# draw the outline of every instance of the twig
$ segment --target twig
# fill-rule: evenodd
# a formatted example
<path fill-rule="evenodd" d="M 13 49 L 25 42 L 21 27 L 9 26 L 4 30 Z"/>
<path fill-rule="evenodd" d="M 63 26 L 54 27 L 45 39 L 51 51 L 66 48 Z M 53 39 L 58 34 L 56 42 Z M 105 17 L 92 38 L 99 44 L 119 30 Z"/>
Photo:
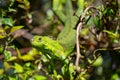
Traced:
<path fill-rule="evenodd" d="M 101 48 L 94 50 L 93 55 L 93 56 L 96 60 L 96 52 L 99 51 L 103 51 L 110 50 L 108 51 L 116 50 L 120 50 L 120 47 L 114 47 L 116 48 L 109 49 L 105 48 Z"/>
<path fill-rule="evenodd" d="M 77 68 L 78 67 L 79 61 L 79 59 L 83 57 L 80 53 L 79 40 L 79 32 L 82 28 L 83 26 L 83 22 L 80 22 L 77 27 L 76 38 L 76 45 L 77 51 L 76 60 L 75 64 Z"/>
<path fill-rule="evenodd" d="M 93 6 L 90 6 L 86 8 L 81 16 L 79 24 L 77 25 L 76 38 L 76 43 L 77 53 L 76 57 L 75 66 L 76 66 L 78 71 L 79 65 L 78 67 L 79 63 L 80 58 L 84 58 L 83 57 L 80 52 L 79 41 L 79 33 L 83 27 L 83 25 L 86 23 L 84 21 L 87 11 L 91 9 L 95 9 L 95 10 L 97 9 Z"/>

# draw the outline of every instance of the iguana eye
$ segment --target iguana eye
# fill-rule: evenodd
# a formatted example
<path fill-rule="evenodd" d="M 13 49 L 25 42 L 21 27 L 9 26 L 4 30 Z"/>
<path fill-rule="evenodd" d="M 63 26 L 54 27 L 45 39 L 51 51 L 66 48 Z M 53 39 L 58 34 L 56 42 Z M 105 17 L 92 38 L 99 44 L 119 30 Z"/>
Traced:
<path fill-rule="evenodd" d="M 40 37 L 38 39 L 41 43 L 41 37 Z"/>

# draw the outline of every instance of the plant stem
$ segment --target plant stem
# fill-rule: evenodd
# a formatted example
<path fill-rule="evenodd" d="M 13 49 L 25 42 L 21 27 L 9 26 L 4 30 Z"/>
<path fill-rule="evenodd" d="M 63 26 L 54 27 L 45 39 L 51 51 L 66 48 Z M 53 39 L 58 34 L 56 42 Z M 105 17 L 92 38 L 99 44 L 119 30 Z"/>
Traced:
<path fill-rule="evenodd" d="M 79 71 L 79 62 L 80 58 L 84 58 L 83 57 L 80 52 L 79 41 L 79 33 L 83 27 L 84 23 L 85 24 L 84 20 L 87 12 L 88 10 L 93 9 L 97 10 L 94 6 L 90 6 L 86 8 L 81 16 L 79 24 L 77 25 L 76 36 L 76 43 L 77 53 L 76 58 L 75 65 L 78 71 Z"/>

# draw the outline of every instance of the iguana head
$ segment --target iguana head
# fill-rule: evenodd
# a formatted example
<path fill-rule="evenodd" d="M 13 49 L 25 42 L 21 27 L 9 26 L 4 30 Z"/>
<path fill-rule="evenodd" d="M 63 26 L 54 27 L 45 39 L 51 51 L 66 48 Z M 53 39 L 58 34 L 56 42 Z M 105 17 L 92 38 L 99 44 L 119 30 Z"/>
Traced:
<path fill-rule="evenodd" d="M 34 36 L 31 43 L 32 43 L 33 47 L 37 48 L 39 50 L 43 53 L 51 54 L 56 56 L 59 57 L 60 56 L 65 57 L 64 50 L 63 48 L 57 41 L 50 38 L 46 36 Z"/>
<path fill-rule="evenodd" d="M 40 47 L 45 45 L 45 43 L 42 37 L 43 36 L 34 36 L 31 41 L 33 47 L 35 47 L 40 48 Z"/>
<path fill-rule="evenodd" d="M 52 41 L 53 40 L 46 36 L 34 36 L 31 43 L 32 43 L 32 46 L 41 52 L 46 54 L 47 52 L 47 54 L 50 53 L 50 54 L 53 53 L 53 50 L 55 48 L 50 45 L 55 43 L 51 43 Z"/>

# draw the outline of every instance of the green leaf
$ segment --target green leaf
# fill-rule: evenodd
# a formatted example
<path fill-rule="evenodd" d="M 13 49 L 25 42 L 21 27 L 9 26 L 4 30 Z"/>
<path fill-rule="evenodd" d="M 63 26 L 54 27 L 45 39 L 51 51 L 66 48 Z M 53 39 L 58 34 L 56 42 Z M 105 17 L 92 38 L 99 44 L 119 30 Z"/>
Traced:
<path fill-rule="evenodd" d="M 22 26 L 13 26 L 10 31 L 9 35 L 14 32 L 24 27 Z"/>
<path fill-rule="evenodd" d="M 29 63 L 25 63 L 24 67 L 30 67 L 32 63 L 28 62 Z"/>
<path fill-rule="evenodd" d="M 20 57 L 20 59 L 22 59 L 24 61 L 29 61 L 34 60 L 34 57 L 31 55 L 27 54 Z"/>
<path fill-rule="evenodd" d="M 100 57 L 98 57 L 96 61 L 91 65 L 97 67 L 98 67 L 102 65 L 103 61 L 103 59 L 100 55 Z"/>
<path fill-rule="evenodd" d="M 0 46 L 0 54 L 4 54 L 2 53 L 4 48 L 2 47 L 4 46 Z"/>
<path fill-rule="evenodd" d="M 76 12 L 76 15 L 80 17 L 80 15 L 82 15 L 85 5 L 85 1 L 83 0 L 78 0 L 77 3 L 78 8 Z"/>
<path fill-rule="evenodd" d="M 87 59 L 90 65 L 92 62 L 92 60 L 88 58 Z"/>
<path fill-rule="evenodd" d="M 7 61 L 13 61 L 17 59 L 17 57 L 15 56 L 10 57 Z"/>
<path fill-rule="evenodd" d="M 15 0 L 11 0 L 10 7 L 14 5 Z"/>
<path fill-rule="evenodd" d="M 14 22 L 12 18 L 3 18 L 2 20 L 2 24 L 10 26 L 13 26 Z"/>
<path fill-rule="evenodd" d="M 12 56 L 10 51 L 5 51 L 7 50 L 4 51 L 5 59 L 6 60 L 10 59 L 11 55 Z"/>
<path fill-rule="evenodd" d="M 9 78 L 9 80 L 16 80 L 16 78 L 14 77 L 8 76 Z"/>
<path fill-rule="evenodd" d="M 97 17 L 93 17 L 93 20 L 92 20 L 95 26 L 99 27 L 100 25 L 99 18 Z"/>
<path fill-rule="evenodd" d="M 43 76 L 39 75 L 35 74 L 37 75 L 34 75 L 35 80 L 47 80 L 47 78 Z"/>
<path fill-rule="evenodd" d="M 69 67 L 70 79 L 70 80 L 74 80 L 75 68 L 75 66 L 71 63 L 70 62 Z"/>
<path fill-rule="evenodd" d="M 4 72 L 4 69 L 0 69 L 0 74 L 1 76 Z"/>
<path fill-rule="evenodd" d="M 56 70 L 53 70 L 54 78 L 55 79 L 56 78 L 57 80 L 57 74 Z"/>
<path fill-rule="evenodd" d="M 118 74 L 116 73 L 114 73 L 111 77 L 111 79 L 109 80 L 119 80 L 120 79 Z"/>
<path fill-rule="evenodd" d="M 13 71 L 16 73 L 22 73 L 24 71 L 22 66 L 20 64 L 16 63 L 14 64 L 16 65 L 12 66 L 15 70 Z"/>
<path fill-rule="evenodd" d="M 89 29 L 87 28 L 85 28 L 81 30 L 80 35 L 82 37 L 88 34 L 89 33 Z"/>
<path fill-rule="evenodd" d="M 12 8 L 8 8 L 9 12 L 16 12 L 16 10 Z"/>
<path fill-rule="evenodd" d="M 119 35 L 115 33 L 111 32 L 113 31 L 103 30 L 103 32 L 106 32 L 110 38 L 117 39 L 119 38 Z"/>
<path fill-rule="evenodd" d="M 39 54 L 38 50 L 34 48 L 32 48 L 28 53 L 29 55 L 34 56 L 38 54 Z"/>
<path fill-rule="evenodd" d="M 21 56 L 21 55 L 20 51 L 16 48 L 18 54 L 18 58 L 24 60 L 22 61 L 27 61 L 34 60 L 34 57 L 32 55 L 28 54 Z"/>
<path fill-rule="evenodd" d="M 7 36 L 5 30 L 6 29 L 0 28 L 0 39 L 6 38 Z"/>
<path fill-rule="evenodd" d="M 6 38 L 8 36 L 0 34 L 0 39 Z"/>
<path fill-rule="evenodd" d="M 21 54 L 18 48 L 16 48 L 17 54 L 18 54 L 18 58 L 21 58 Z"/>
<path fill-rule="evenodd" d="M 7 70 L 11 67 L 10 66 L 7 62 L 4 62 L 4 65 L 5 71 L 9 71 Z"/>

